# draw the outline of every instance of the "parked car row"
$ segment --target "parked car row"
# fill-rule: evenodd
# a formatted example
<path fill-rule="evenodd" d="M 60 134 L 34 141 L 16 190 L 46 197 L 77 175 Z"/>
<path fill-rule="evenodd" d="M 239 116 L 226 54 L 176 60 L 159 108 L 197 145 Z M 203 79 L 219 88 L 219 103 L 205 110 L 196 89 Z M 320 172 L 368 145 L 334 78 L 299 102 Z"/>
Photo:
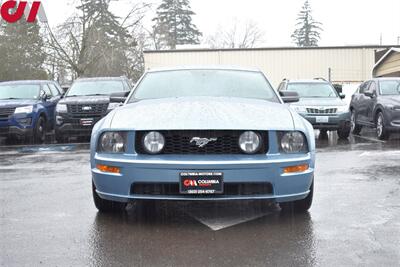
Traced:
<path fill-rule="evenodd" d="M 71 137 L 90 137 L 94 124 L 122 103 L 132 89 L 130 81 L 124 77 L 104 77 L 102 78 L 84 78 L 78 79 L 66 90 L 55 81 L 16 81 L 0 83 L 0 137 L 10 137 L 30 143 L 43 143 L 48 133 L 55 133 L 55 139 L 60 143 L 68 142 Z M 278 87 L 278 92 L 286 92 L 287 96 L 292 92 L 297 93 L 301 101 L 290 104 L 293 109 L 313 125 L 314 129 L 319 129 L 323 135 L 328 131 L 337 131 L 339 138 L 348 138 L 350 133 L 358 135 L 363 127 L 374 127 L 379 139 L 388 139 L 391 133 L 400 130 L 400 78 L 380 78 L 369 80 L 361 84 L 353 96 L 349 105 L 344 101 L 345 95 L 337 90 L 330 82 L 320 79 L 296 80 L 284 79 Z"/>
<path fill-rule="evenodd" d="M 345 95 L 338 92 L 331 83 L 322 79 L 306 80 L 283 80 L 279 86 L 278 91 L 296 92 L 300 98 L 299 102 L 291 104 L 292 108 L 313 125 L 314 129 L 319 129 L 323 134 L 329 130 L 337 131 L 339 138 L 348 138 L 351 132 L 356 135 L 360 134 L 362 127 L 371 127 L 376 129 L 376 133 L 378 138 L 383 140 L 388 139 L 393 132 L 400 131 L 400 78 L 377 78 L 363 82 L 352 96 L 350 106 L 344 101 Z"/>
<path fill-rule="evenodd" d="M 0 82 L 0 137 L 13 138 L 29 143 L 45 143 L 46 135 L 50 133 L 55 133 L 55 137 L 58 142 L 66 142 L 72 137 L 78 137 L 83 136 L 90 137 L 91 131 L 95 123 L 103 117 L 111 110 L 122 103 L 110 103 L 110 99 L 114 96 L 115 98 L 126 96 L 132 88 L 128 79 L 124 77 L 109 77 L 105 78 L 95 78 L 77 79 L 65 94 L 59 83 L 52 81 L 22 81 Z"/>
<path fill-rule="evenodd" d="M 352 98 L 350 105 L 351 117 L 351 127 L 353 134 L 360 134 L 362 127 L 375 127 L 378 138 L 383 140 L 388 139 L 391 133 L 400 130 L 400 78 L 381 78 L 377 79 L 373 79 L 362 83 Z"/>

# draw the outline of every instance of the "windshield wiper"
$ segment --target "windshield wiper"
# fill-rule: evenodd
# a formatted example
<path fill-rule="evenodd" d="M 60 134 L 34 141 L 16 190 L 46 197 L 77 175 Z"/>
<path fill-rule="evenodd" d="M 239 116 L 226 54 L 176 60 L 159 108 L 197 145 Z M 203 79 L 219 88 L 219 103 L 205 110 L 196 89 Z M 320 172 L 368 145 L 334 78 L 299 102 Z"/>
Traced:
<path fill-rule="evenodd" d="M 85 95 L 88 96 L 109 96 L 106 94 L 87 94 L 89 95 Z"/>
<path fill-rule="evenodd" d="M 10 98 L 4 98 L 0 99 L 1 100 L 16 100 L 21 98 L 8 97 Z"/>

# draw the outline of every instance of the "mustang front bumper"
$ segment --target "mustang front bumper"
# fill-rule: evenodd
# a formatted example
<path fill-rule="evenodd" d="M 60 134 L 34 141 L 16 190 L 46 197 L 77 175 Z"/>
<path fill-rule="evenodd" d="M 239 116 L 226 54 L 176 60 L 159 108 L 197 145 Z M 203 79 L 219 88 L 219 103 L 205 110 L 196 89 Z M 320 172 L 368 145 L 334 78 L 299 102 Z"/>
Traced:
<path fill-rule="evenodd" d="M 229 200 L 252 199 L 267 199 L 278 202 L 285 202 L 303 199 L 308 195 L 310 187 L 313 181 L 314 163 L 315 153 L 285 155 L 277 154 L 270 154 L 253 156 L 239 155 L 222 156 L 216 155 L 206 157 L 201 155 L 191 156 L 184 156 L 162 155 L 156 156 L 134 155 L 123 155 L 101 154 L 95 153 L 92 162 L 92 178 L 99 196 L 104 199 L 122 202 L 128 202 L 132 200 L 139 199 L 186 200 Z M 167 184 L 175 188 L 179 181 L 181 172 L 195 172 L 199 171 L 223 172 L 224 185 L 269 184 L 271 189 L 260 194 L 260 190 L 255 190 L 254 193 L 247 191 L 245 195 L 238 192 L 234 193 L 226 191 L 222 194 L 208 195 L 194 195 L 180 194 L 173 190 L 168 193 L 164 190 L 158 192 L 138 193 L 135 187 L 144 184 L 160 185 Z M 303 172 L 286 174 L 282 171 L 286 167 L 295 166 L 309 163 L 309 169 Z M 116 174 L 102 172 L 96 168 L 97 163 L 120 168 L 120 173 Z"/>

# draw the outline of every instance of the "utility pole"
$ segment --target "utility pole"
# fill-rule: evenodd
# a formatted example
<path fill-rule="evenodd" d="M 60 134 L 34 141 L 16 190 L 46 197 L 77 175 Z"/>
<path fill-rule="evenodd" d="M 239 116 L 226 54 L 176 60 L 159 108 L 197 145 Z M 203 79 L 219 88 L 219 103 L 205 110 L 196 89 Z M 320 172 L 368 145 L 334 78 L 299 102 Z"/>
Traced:
<path fill-rule="evenodd" d="M 331 77 L 332 71 L 330 67 L 328 69 L 328 81 L 331 82 Z"/>
<path fill-rule="evenodd" d="M 397 45 L 400 45 L 400 36 L 398 36 L 397 39 Z"/>
<path fill-rule="evenodd" d="M 380 46 L 382 46 L 382 33 L 380 33 Z"/>

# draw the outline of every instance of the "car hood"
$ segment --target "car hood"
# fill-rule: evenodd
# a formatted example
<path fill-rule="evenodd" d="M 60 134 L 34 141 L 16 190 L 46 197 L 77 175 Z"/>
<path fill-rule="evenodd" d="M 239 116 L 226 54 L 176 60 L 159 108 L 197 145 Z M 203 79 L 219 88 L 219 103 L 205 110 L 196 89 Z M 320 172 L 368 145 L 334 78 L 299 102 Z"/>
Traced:
<path fill-rule="evenodd" d="M 60 100 L 59 103 L 62 104 L 98 104 L 109 103 L 110 101 L 110 96 L 104 95 L 100 95 L 102 96 L 82 96 L 66 97 Z"/>
<path fill-rule="evenodd" d="M 290 108 L 286 105 L 278 103 L 274 103 L 264 100 L 237 98 L 213 97 L 187 97 L 183 98 L 171 98 L 147 100 L 142 100 L 116 109 L 112 114 L 111 128 L 143 130 L 199 130 L 210 129 L 231 130 L 235 129 L 242 130 L 294 130 L 294 124 Z"/>
<path fill-rule="evenodd" d="M 0 108 L 5 107 L 18 107 L 34 105 L 40 102 L 39 100 L 29 99 L 21 99 L 19 100 L 0 100 Z"/>
<path fill-rule="evenodd" d="M 294 106 L 339 106 L 346 105 L 344 101 L 339 98 L 300 98 L 299 102 L 297 102 L 290 105 Z"/>

